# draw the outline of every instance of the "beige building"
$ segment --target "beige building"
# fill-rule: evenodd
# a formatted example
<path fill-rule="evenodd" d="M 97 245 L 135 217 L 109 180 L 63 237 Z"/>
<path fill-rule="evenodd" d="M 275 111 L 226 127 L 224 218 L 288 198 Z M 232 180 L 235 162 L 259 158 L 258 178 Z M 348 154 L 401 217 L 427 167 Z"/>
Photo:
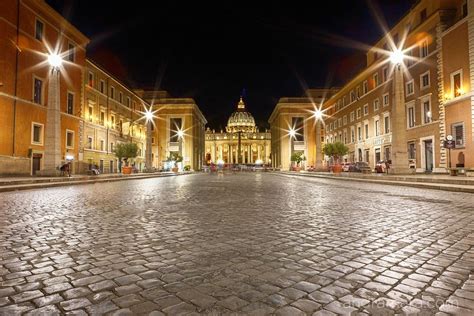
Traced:
<path fill-rule="evenodd" d="M 245 104 L 241 97 L 237 107 L 236 111 L 232 113 L 228 120 L 227 126 L 225 131 L 217 132 L 208 128 L 205 135 L 206 161 L 207 164 L 213 163 L 240 164 L 269 164 L 271 161 L 270 157 L 271 135 L 269 131 L 260 132 L 251 113 L 246 110 Z"/>
<path fill-rule="evenodd" d="M 119 162 L 115 156 L 114 151 L 115 146 L 120 143 L 133 142 L 138 144 L 138 157 L 131 161 L 138 170 L 142 171 L 144 167 L 144 159 L 146 144 L 146 131 L 143 111 L 150 106 L 129 88 L 111 75 L 105 70 L 90 60 L 87 60 L 84 81 L 84 96 L 81 127 L 79 132 L 81 136 L 79 147 L 79 159 L 82 163 L 79 172 L 83 173 L 96 164 L 102 173 L 113 173 L 119 171 Z"/>
<path fill-rule="evenodd" d="M 321 151 L 322 147 L 321 143 L 324 138 L 323 122 L 315 117 L 315 111 L 321 107 L 324 100 L 338 91 L 335 87 L 330 89 L 311 89 L 307 90 L 304 97 L 287 97 L 281 98 L 270 116 L 269 121 L 271 128 L 271 155 L 272 167 L 284 170 L 290 170 L 294 164 L 291 161 L 291 155 L 296 152 L 303 152 L 306 159 L 303 163 L 303 168 L 312 166 L 315 167 L 320 165 L 323 158 Z"/>
<path fill-rule="evenodd" d="M 323 105 L 330 116 L 326 119 L 326 142 L 340 141 L 349 146 L 350 152 L 346 159 L 350 161 L 366 161 L 373 168 L 378 160 L 387 159 L 392 160 L 393 172 L 445 172 L 447 164 L 446 150 L 442 146 L 448 130 L 454 129 L 453 124 L 460 123 L 462 118 L 448 119 L 445 105 L 445 88 L 453 84 L 449 78 L 459 73 L 464 76 L 461 69 L 468 69 L 467 60 L 467 22 L 466 1 L 422 0 L 390 30 L 388 34 L 379 40 L 367 53 L 367 67 L 352 79 Z M 398 47 L 406 53 L 403 61 L 391 62 L 388 55 Z M 451 35 L 465 32 L 456 39 L 450 39 Z M 458 57 L 463 54 L 464 65 L 459 64 Z M 471 117 L 471 109 L 462 115 Z M 453 85 L 458 85 L 456 76 Z M 451 101 L 453 110 L 455 101 Z M 452 115 L 458 115 L 455 110 Z M 465 47 L 464 51 L 458 47 Z"/>
<path fill-rule="evenodd" d="M 195 101 L 191 98 L 172 98 L 166 91 L 140 90 L 136 90 L 136 93 L 141 96 L 151 104 L 155 117 L 152 127 L 152 166 L 159 169 L 166 168 L 167 163 L 167 158 L 172 154 L 178 154 L 184 159 L 180 165 L 181 169 L 188 165 L 191 170 L 201 170 L 203 165 L 204 157 L 204 137 L 206 120 Z"/>

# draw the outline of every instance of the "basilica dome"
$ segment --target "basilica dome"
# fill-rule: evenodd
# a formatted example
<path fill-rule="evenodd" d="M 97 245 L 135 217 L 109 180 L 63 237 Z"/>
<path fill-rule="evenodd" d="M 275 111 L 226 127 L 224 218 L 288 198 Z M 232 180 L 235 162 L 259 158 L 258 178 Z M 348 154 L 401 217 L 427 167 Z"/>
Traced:
<path fill-rule="evenodd" d="M 244 102 L 241 97 L 236 111 L 232 113 L 228 120 L 226 131 L 229 133 L 235 133 L 240 131 L 250 133 L 256 131 L 255 121 L 251 113 L 246 111 Z"/>

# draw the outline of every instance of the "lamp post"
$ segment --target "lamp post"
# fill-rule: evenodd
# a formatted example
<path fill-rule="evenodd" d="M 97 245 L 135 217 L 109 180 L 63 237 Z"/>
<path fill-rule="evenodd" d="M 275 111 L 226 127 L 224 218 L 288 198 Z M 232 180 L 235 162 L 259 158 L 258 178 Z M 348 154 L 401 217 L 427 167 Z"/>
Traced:
<path fill-rule="evenodd" d="M 390 58 L 391 63 L 394 65 L 394 78 L 393 82 L 394 90 L 394 101 L 392 105 L 392 127 L 391 125 L 392 133 L 392 150 L 391 157 L 392 163 L 388 173 L 395 174 L 411 173 L 408 167 L 407 140 L 407 135 L 406 131 L 407 127 L 406 121 L 405 104 L 402 64 L 403 63 L 404 55 L 401 50 L 397 49 L 391 53 Z"/>
<path fill-rule="evenodd" d="M 56 54 L 50 54 L 48 57 L 48 62 L 50 66 L 50 71 L 48 89 L 47 115 L 46 122 L 45 137 L 44 150 L 45 154 L 44 161 L 44 169 L 39 172 L 40 175 L 47 176 L 59 176 L 60 172 L 57 168 L 61 162 L 61 127 L 60 104 L 60 69 L 62 62 L 62 58 Z"/>
<path fill-rule="evenodd" d="M 146 127 L 146 141 L 145 162 L 145 166 L 146 172 L 151 172 L 152 170 L 153 165 L 152 158 L 152 135 L 153 113 L 150 108 L 150 111 L 146 111 L 145 113 Z"/>

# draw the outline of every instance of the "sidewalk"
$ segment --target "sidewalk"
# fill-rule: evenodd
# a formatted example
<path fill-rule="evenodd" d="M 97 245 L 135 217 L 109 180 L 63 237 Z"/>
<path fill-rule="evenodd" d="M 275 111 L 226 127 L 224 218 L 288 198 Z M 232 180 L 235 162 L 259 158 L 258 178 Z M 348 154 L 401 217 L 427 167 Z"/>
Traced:
<path fill-rule="evenodd" d="M 166 177 L 190 174 L 194 172 L 184 172 L 180 173 L 166 172 L 157 172 L 155 173 L 141 173 L 128 175 L 118 174 L 104 174 L 92 176 L 86 175 L 73 175 L 70 177 L 65 176 L 63 177 L 0 177 L 0 192 L 44 188 L 61 186 L 85 184 L 128 180 L 132 180 L 161 177 Z"/>
<path fill-rule="evenodd" d="M 373 183 L 389 185 L 399 185 L 420 188 L 441 190 L 459 192 L 474 193 L 474 177 L 441 175 L 429 175 L 425 174 L 419 175 L 397 175 L 375 174 L 366 174 L 342 172 L 342 173 L 338 175 L 327 172 L 297 172 L 283 171 L 279 173 L 285 175 L 321 178 L 340 180 Z"/>

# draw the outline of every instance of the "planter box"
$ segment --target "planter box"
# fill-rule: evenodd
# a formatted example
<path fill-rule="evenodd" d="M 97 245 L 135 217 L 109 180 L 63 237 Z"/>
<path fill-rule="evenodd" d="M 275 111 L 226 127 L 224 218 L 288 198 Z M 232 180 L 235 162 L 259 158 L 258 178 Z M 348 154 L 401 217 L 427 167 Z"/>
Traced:
<path fill-rule="evenodd" d="M 130 166 L 126 166 L 122 167 L 122 173 L 125 174 L 131 174 L 132 172 L 132 167 Z"/>

